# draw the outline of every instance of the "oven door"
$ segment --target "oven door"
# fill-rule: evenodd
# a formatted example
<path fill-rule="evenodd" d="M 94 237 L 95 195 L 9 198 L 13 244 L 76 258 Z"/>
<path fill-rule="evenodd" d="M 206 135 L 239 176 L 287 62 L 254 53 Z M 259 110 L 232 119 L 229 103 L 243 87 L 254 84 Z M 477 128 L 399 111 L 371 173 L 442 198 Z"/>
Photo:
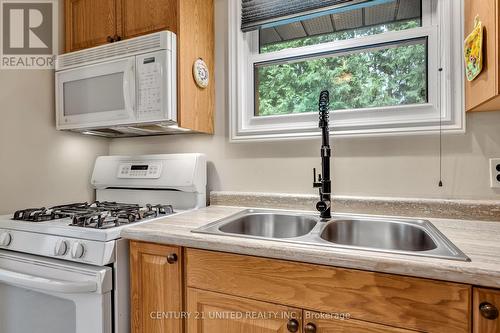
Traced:
<path fill-rule="evenodd" d="M 24 333 L 28 332 L 47 333 L 110 333 L 112 329 L 111 298 L 112 282 L 112 272 L 110 267 L 96 267 L 5 251 L 0 251 L 0 324 L 2 333 Z"/>
<path fill-rule="evenodd" d="M 131 123 L 136 121 L 135 102 L 136 91 L 135 86 L 135 57 L 129 58 L 72 69 L 56 73 L 56 120 L 58 129 L 80 129 L 106 127 Z"/>

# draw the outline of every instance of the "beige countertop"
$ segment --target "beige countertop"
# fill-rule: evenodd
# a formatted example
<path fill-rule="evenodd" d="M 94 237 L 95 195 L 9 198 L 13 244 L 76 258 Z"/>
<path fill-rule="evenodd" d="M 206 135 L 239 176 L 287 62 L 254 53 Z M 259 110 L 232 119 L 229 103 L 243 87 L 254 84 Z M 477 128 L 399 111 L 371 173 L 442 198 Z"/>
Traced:
<path fill-rule="evenodd" d="M 135 240 L 241 254 L 319 264 L 340 267 L 443 280 L 490 287 L 500 288 L 500 222 L 473 221 L 427 218 L 461 250 L 470 257 L 471 262 L 467 262 L 394 254 L 298 244 L 277 241 L 193 233 L 192 230 L 242 211 L 244 207 L 218 206 L 208 207 L 167 217 L 150 222 L 129 227 L 122 232 L 122 237 Z"/>

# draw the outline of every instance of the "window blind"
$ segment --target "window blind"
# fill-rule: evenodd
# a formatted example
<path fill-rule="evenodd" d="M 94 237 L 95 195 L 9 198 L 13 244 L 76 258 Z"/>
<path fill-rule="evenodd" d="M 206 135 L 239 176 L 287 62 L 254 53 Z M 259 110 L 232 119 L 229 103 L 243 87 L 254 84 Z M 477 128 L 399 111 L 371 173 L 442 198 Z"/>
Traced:
<path fill-rule="evenodd" d="M 351 10 L 356 7 L 363 7 L 375 5 L 387 2 L 388 0 L 242 0 L 242 31 L 246 32 L 279 25 L 287 24 L 305 19 L 312 18 L 329 13 L 342 12 L 348 8 Z"/>
<path fill-rule="evenodd" d="M 336 40 L 335 34 L 340 34 L 344 32 L 356 31 L 360 34 L 364 33 L 365 29 L 376 28 L 379 26 L 388 25 L 386 29 L 391 30 L 390 26 L 411 21 L 421 25 L 421 0 L 392 0 L 382 4 L 367 6 L 361 8 L 354 6 L 345 7 L 342 12 L 330 13 L 316 17 L 271 27 L 259 29 L 259 42 L 261 47 L 278 44 L 284 42 L 304 39 L 304 38 L 325 36 L 322 42 Z M 326 37 L 331 35 L 331 39 Z"/>

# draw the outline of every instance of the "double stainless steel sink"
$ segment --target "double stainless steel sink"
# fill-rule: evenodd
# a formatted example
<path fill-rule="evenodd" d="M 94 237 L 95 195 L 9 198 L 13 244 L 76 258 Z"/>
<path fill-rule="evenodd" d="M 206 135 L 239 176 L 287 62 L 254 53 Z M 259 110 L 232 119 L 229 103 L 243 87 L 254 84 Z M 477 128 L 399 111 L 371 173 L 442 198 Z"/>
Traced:
<path fill-rule="evenodd" d="M 324 221 L 312 214 L 290 211 L 255 209 L 249 209 L 194 230 L 195 233 L 201 233 L 287 242 L 320 246 L 384 252 L 422 256 L 464 261 L 471 260 L 443 235 L 433 224 L 426 220 L 377 217 L 362 215 L 337 214 L 331 219 Z"/>

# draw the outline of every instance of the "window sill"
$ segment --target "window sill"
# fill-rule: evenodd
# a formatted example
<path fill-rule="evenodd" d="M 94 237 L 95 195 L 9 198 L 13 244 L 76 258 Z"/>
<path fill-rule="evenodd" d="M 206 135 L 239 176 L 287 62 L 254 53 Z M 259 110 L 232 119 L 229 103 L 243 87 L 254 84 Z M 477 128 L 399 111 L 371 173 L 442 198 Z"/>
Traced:
<path fill-rule="evenodd" d="M 427 126 L 403 127 L 397 128 L 393 127 L 387 128 L 373 128 L 362 130 L 357 129 L 338 131 L 331 128 L 331 138 L 348 138 L 371 137 L 404 136 L 427 135 L 436 135 L 441 132 L 446 135 L 451 134 L 465 134 L 465 126 L 449 125 L 443 124 L 440 131 L 439 123 Z M 305 140 L 318 139 L 321 137 L 321 133 L 317 125 L 315 127 L 298 129 L 294 129 L 288 132 L 267 130 L 263 131 L 253 131 L 245 130 L 230 134 L 229 142 L 234 143 L 257 142 L 283 141 L 288 140 Z"/>

